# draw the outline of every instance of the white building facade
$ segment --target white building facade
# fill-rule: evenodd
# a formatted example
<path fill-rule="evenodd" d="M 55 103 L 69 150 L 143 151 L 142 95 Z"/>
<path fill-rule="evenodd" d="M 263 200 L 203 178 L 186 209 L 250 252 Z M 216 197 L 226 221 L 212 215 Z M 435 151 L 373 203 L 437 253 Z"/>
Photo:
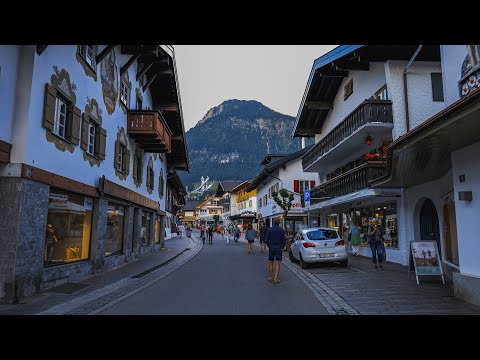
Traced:
<path fill-rule="evenodd" d="M 188 162 L 173 48 L 169 46 L 41 45 L 2 46 L 0 50 L 0 92 L 5 106 L 1 106 L 0 157 L 0 211 L 3 215 L 0 254 L 9 259 L 4 265 L 10 270 L 0 272 L 0 300 L 7 302 L 15 302 L 36 292 L 113 267 L 161 247 L 164 239 L 167 172 L 173 170 L 188 170 Z"/>

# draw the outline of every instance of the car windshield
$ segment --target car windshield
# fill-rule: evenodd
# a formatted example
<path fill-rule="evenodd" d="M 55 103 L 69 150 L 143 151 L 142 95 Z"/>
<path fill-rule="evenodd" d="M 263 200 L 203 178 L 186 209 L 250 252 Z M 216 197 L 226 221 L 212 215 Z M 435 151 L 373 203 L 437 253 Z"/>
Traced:
<path fill-rule="evenodd" d="M 306 233 L 307 237 L 311 240 L 319 240 L 332 239 L 336 239 L 337 237 L 337 233 L 335 230 L 331 230 L 320 229 Z"/>

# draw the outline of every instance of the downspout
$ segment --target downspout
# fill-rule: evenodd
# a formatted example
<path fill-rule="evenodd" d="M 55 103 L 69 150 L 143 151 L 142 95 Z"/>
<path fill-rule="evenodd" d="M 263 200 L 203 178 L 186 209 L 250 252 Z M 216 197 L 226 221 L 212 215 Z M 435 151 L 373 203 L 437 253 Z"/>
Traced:
<path fill-rule="evenodd" d="M 408 69 L 411 65 L 420 51 L 422 49 L 423 45 L 419 45 L 403 72 L 404 92 L 405 109 L 406 119 L 406 132 L 408 133 L 410 130 L 409 109 L 408 105 L 407 76 L 407 71 Z"/>

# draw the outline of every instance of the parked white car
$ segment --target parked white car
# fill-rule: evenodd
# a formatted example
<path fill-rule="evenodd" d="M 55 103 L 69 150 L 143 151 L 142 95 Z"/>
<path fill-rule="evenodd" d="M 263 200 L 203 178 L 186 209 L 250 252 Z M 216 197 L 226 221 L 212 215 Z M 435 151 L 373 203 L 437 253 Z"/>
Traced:
<path fill-rule="evenodd" d="M 336 230 L 331 228 L 318 227 L 301 230 L 297 232 L 290 247 L 289 255 L 291 262 L 299 261 L 301 268 L 305 269 L 309 264 L 321 262 L 339 262 L 343 266 L 348 266 L 348 257 L 344 240 L 340 238 Z"/>

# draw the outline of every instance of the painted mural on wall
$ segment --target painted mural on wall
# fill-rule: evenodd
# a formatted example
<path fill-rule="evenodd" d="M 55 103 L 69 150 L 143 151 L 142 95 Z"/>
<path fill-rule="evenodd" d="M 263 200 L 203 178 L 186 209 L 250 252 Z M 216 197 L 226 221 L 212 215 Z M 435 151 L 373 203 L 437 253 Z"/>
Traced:
<path fill-rule="evenodd" d="M 459 82 L 460 96 L 464 96 L 471 92 L 475 89 L 480 87 L 480 45 L 467 45 L 467 54 L 465 59 L 462 65 L 461 74 L 461 78 Z"/>
<path fill-rule="evenodd" d="M 118 95 L 119 80 L 118 77 L 118 69 L 116 63 L 115 50 L 112 50 L 106 59 L 101 62 L 101 78 L 103 97 L 106 107 L 108 113 L 111 114 L 114 112 Z"/>

